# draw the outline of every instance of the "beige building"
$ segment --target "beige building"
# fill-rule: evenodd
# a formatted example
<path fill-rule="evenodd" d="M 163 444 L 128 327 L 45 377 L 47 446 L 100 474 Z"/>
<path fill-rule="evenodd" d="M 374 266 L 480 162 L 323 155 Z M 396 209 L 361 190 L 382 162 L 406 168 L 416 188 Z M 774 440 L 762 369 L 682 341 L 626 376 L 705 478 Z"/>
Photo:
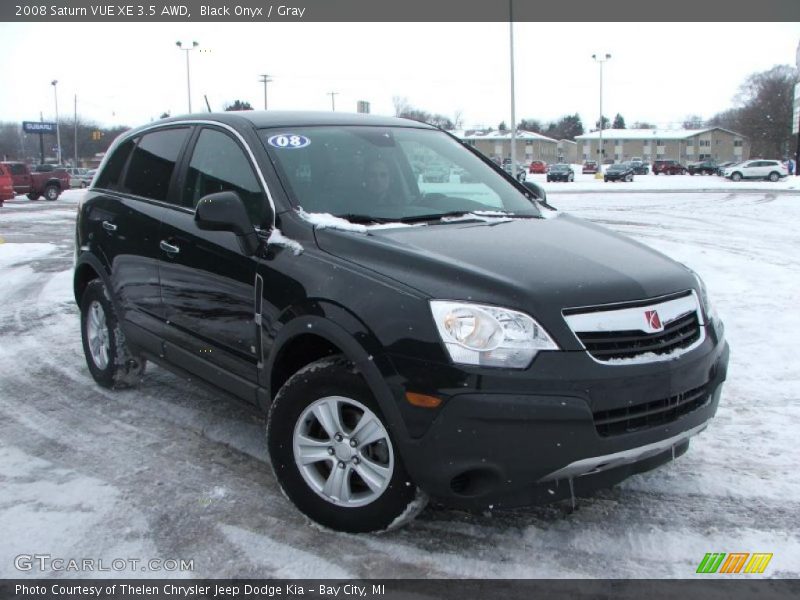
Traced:
<path fill-rule="evenodd" d="M 559 142 L 543 135 L 519 129 L 516 134 L 516 158 L 519 164 L 527 164 L 534 160 L 542 160 L 548 163 L 556 162 L 559 155 Z M 464 132 L 452 132 L 457 136 L 489 157 L 504 159 L 511 157 L 511 132 L 492 131 L 487 133 L 473 132 L 468 134 Z"/>
<path fill-rule="evenodd" d="M 577 142 L 565 139 L 558 140 L 558 162 L 573 164 L 577 163 L 578 159 L 578 146 Z"/>
<path fill-rule="evenodd" d="M 602 132 L 604 149 L 603 156 L 605 162 L 622 162 L 639 156 L 646 162 L 662 159 L 676 160 L 684 164 L 709 159 L 719 162 L 748 160 L 749 156 L 749 141 L 742 135 L 724 128 L 714 127 L 705 129 L 687 130 L 629 129 L 607 129 Z M 599 131 L 576 136 L 578 159 L 582 161 L 599 159 Z"/>

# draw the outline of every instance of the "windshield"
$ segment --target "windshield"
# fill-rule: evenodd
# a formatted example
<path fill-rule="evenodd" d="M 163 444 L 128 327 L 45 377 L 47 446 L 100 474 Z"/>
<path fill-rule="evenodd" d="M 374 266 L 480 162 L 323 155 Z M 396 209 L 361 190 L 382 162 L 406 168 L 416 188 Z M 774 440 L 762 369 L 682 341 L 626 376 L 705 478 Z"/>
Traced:
<path fill-rule="evenodd" d="M 558 171 L 565 171 L 569 170 L 569 169 L 568 165 L 564 165 L 559 164 L 555 165 L 552 165 L 550 168 L 551 172 Z"/>
<path fill-rule="evenodd" d="M 435 218 L 447 214 L 489 211 L 499 211 L 524 216 L 540 216 L 537 206 L 505 178 L 448 135 L 440 131 L 397 127 L 353 126 L 313 126 L 260 130 L 262 141 L 293 203 L 308 213 L 328 213 L 355 221 L 374 222 Z"/>

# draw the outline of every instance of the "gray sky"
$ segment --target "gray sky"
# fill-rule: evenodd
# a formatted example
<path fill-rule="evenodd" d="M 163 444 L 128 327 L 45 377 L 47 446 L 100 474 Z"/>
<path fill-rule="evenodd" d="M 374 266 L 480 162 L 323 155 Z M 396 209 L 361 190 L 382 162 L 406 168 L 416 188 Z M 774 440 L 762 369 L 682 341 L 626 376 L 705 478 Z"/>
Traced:
<path fill-rule="evenodd" d="M 175 47 L 175 40 L 198 41 L 205 52 L 191 52 L 193 111 L 205 110 L 204 93 L 215 111 L 236 98 L 248 101 L 256 108 L 263 108 L 263 88 L 257 76 L 266 72 L 275 80 L 269 84 L 269 108 L 329 110 L 332 102 L 327 92 L 336 91 L 336 110 L 355 112 L 356 100 L 370 100 L 373 113 L 393 114 L 392 96 L 405 96 L 413 106 L 452 117 L 461 110 L 466 126 L 496 125 L 501 121 L 510 122 L 508 23 L 290 23 L 22 24 L 0 23 L 0 37 L 15 59 L 0 61 L 0 121 L 35 120 L 42 111 L 46 120 L 55 117 L 52 80 L 57 78 L 60 114 L 72 116 L 74 95 L 78 95 L 78 114 L 106 125 L 138 125 L 169 111 L 174 115 L 187 111 L 185 56 Z M 679 123 L 688 113 L 708 117 L 731 106 L 738 87 L 747 75 L 780 64 L 793 64 L 800 34 L 799 23 L 516 23 L 515 38 L 517 118 L 549 120 L 578 111 L 587 127 L 597 121 L 599 110 L 599 68 L 590 55 L 608 52 L 614 57 L 604 66 L 604 113 L 611 118 L 619 111 L 629 125 L 639 119 L 665 126 Z"/>

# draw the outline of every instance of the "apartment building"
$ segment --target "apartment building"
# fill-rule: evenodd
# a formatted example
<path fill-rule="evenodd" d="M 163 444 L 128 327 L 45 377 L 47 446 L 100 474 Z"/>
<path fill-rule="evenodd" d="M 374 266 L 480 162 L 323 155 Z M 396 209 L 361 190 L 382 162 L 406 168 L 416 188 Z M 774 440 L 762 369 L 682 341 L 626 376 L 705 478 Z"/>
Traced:
<path fill-rule="evenodd" d="M 526 164 L 534 160 L 542 160 L 548 163 L 557 162 L 559 155 L 559 141 L 540 134 L 519 129 L 516 133 L 516 158 L 519 163 Z M 468 144 L 476 148 L 488 157 L 504 159 L 511 157 L 511 131 L 470 132 L 458 131 L 453 133 Z"/>
<path fill-rule="evenodd" d="M 620 162 L 639 156 L 647 163 L 657 159 L 672 159 L 684 163 L 712 159 L 718 162 L 748 160 L 750 147 L 746 137 L 733 131 L 718 127 L 702 129 L 689 130 L 629 129 L 607 129 L 602 132 L 603 142 L 603 163 Z M 578 147 L 578 156 L 580 160 L 598 160 L 600 156 L 599 147 L 600 131 L 596 131 L 575 137 Z"/>

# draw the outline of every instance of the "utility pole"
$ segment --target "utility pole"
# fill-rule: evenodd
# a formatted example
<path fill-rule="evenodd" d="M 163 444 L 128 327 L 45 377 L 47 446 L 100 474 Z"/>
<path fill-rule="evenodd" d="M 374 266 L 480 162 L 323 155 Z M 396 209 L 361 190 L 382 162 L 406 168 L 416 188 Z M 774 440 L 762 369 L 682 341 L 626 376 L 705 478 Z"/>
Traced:
<path fill-rule="evenodd" d="M 335 95 L 337 95 L 340 93 L 332 91 L 327 94 L 331 96 L 332 110 L 333 111 L 335 112 Z"/>
<path fill-rule="evenodd" d="M 51 84 L 54 88 L 55 108 L 55 112 L 57 135 L 57 163 L 60 165 L 62 162 L 61 148 L 60 131 L 58 111 L 57 92 L 57 80 L 53 80 Z"/>
<path fill-rule="evenodd" d="M 264 89 L 264 110 L 268 110 L 268 105 L 267 84 L 273 81 L 268 74 L 261 74 L 259 81 L 263 83 Z"/>

